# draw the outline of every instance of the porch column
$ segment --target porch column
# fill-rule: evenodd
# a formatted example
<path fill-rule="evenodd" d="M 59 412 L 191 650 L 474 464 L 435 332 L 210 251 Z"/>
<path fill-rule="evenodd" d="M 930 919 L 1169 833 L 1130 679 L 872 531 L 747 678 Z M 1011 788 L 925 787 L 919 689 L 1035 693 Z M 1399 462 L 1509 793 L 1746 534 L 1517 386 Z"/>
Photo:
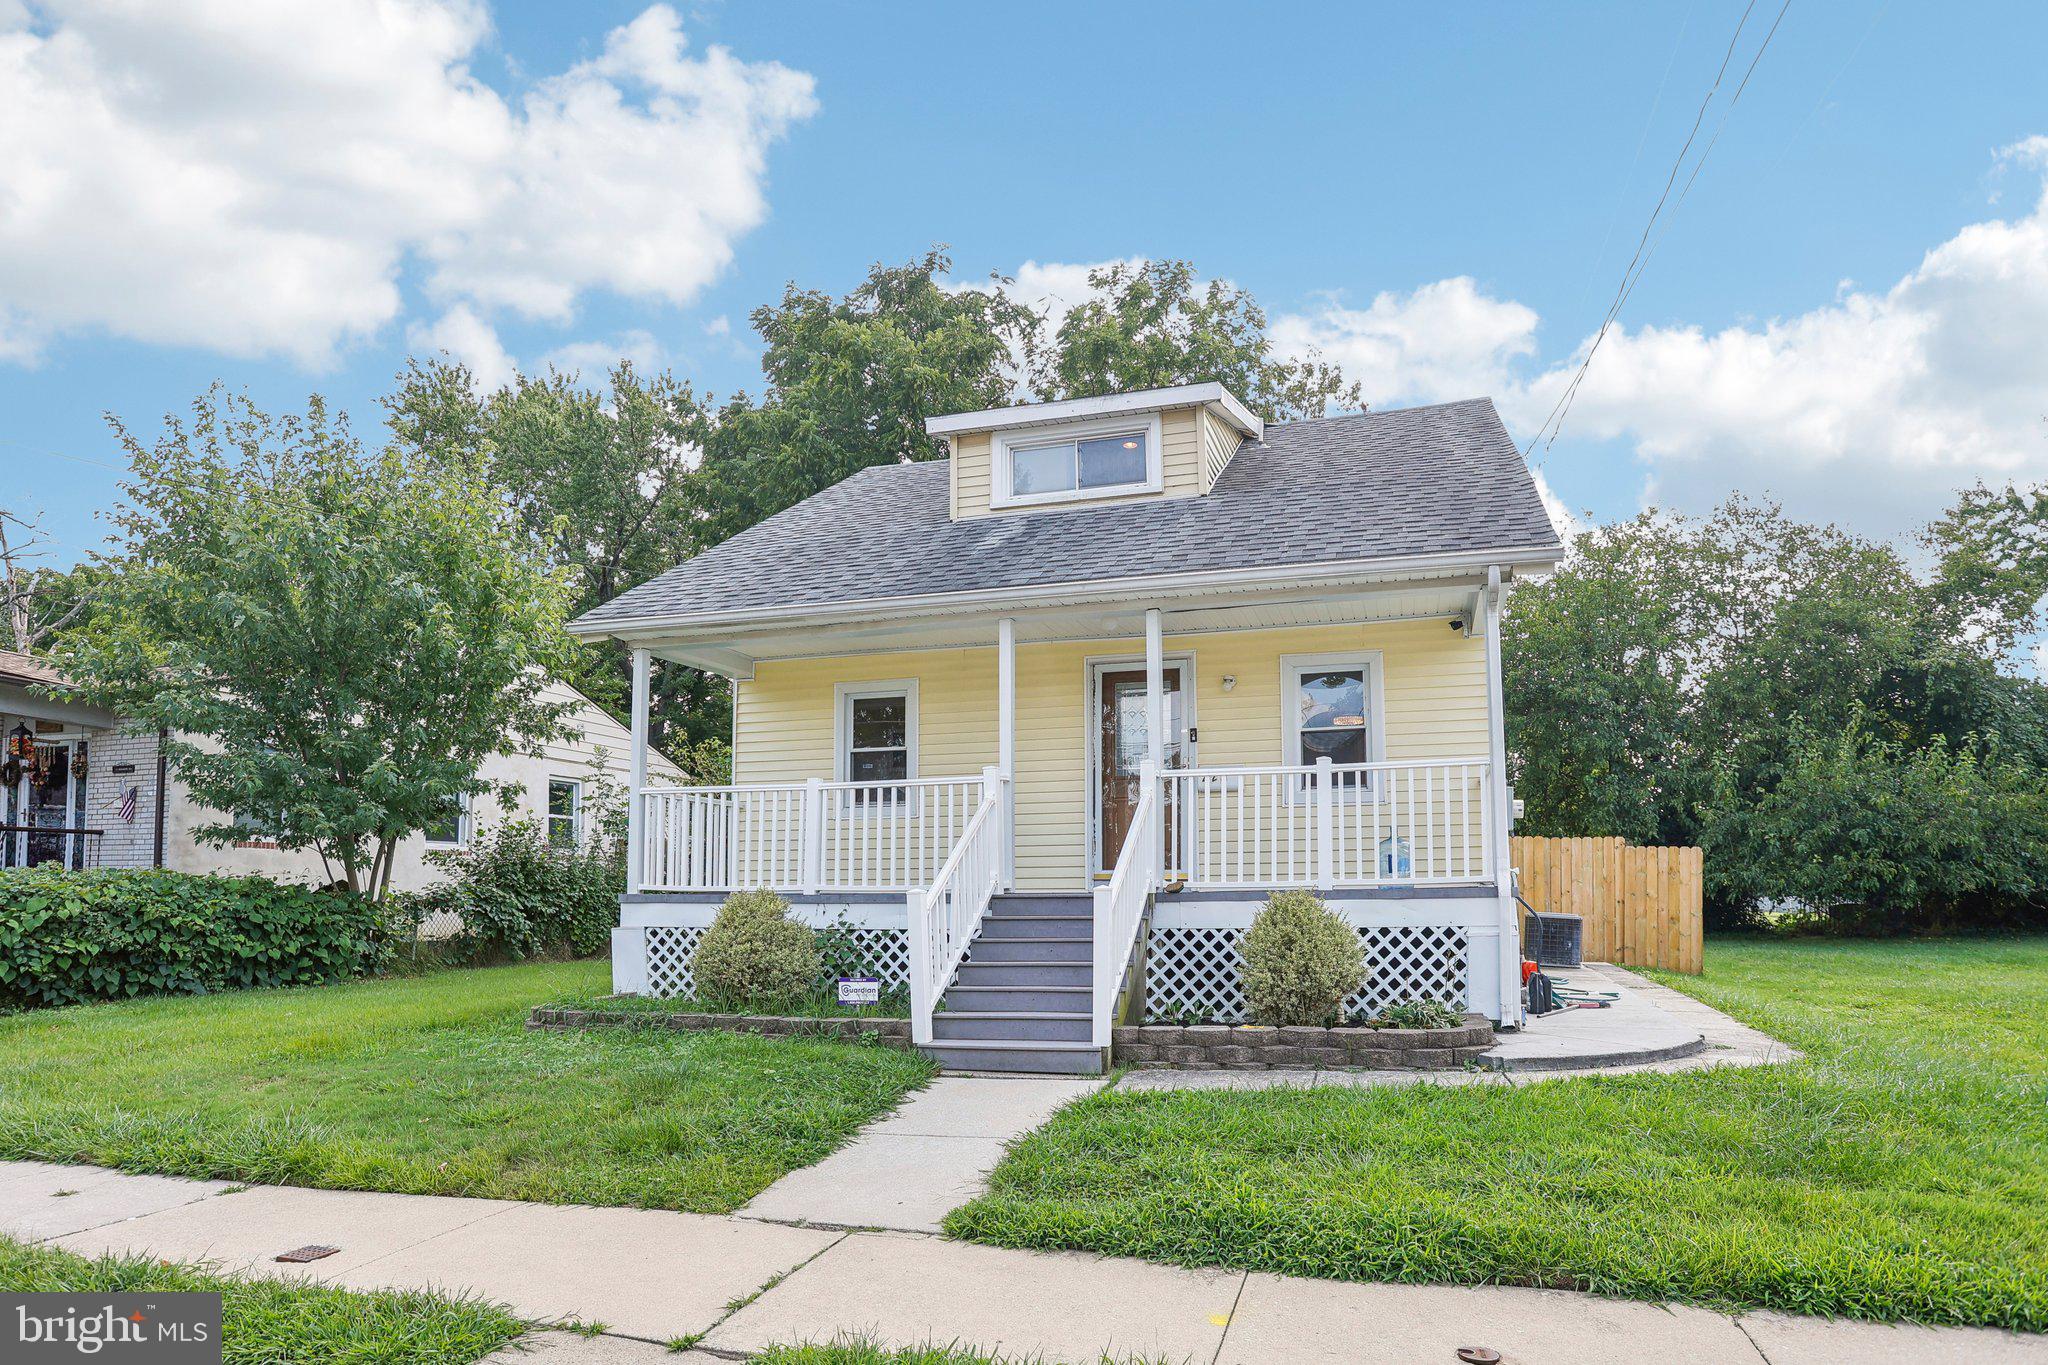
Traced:
<path fill-rule="evenodd" d="M 1004 826 L 1001 836 L 1001 883 L 1005 891 L 1015 889 L 1015 809 L 1016 797 L 1015 764 L 1016 668 L 1014 618 L 1004 617 L 998 621 L 998 767 L 1005 787 Z"/>
<path fill-rule="evenodd" d="M 1145 630 L 1147 757 L 1157 768 L 1164 769 L 1164 736 L 1165 714 L 1163 676 L 1162 612 L 1157 607 L 1146 610 Z"/>
<path fill-rule="evenodd" d="M 1483 595 L 1487 675 L 1488 729 L 1490 757 L 1488 780 L 1490 813 L 1488 841 L 1499 911 L 1499 1017 L 1503 1023 L 1519 1027 L 1523 1022 L 1520 995 L 1520 967 L 1519 918 L 1514 895 L 1510 835 L 1512 814 L 1508 795 L 1504 724 L 1504 698 L 1500 636 L 1500 607 L 1503 589 L 1499 567 L 1488 569 L 1488 583 Z"/>
<path fill-rule="evenodd" d="M 647 783 L 647 756 L 650 709 L 649 705 L 651 654 L 646 648 L 635 648 L 632 652 L 629 797 L 627 850 L 627 891 L 635 894 L 642 889 L 644 869 L 644 789 Z"/>

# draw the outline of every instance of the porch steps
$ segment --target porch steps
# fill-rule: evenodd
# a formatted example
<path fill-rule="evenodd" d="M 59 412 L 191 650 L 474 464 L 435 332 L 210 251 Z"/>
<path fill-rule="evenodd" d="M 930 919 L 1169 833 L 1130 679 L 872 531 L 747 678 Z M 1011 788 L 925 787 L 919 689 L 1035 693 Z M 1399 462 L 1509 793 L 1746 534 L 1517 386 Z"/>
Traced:
<path fill-rule="evenodd" d="M 1092 1043 L 1093 905 L 1087 896 L 1022 893 L 994 897 L 968 955 L 933 1016 L 933 1043 L 923 1050 L 949 1070 L 1050 1074 L 1100 1074 L 1103 1052 Z"/>

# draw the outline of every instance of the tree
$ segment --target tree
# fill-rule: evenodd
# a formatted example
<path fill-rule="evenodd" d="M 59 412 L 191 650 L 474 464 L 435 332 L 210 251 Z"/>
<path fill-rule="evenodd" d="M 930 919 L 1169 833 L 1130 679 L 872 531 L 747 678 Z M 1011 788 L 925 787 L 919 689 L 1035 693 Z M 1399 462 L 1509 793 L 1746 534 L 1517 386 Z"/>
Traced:
<path fill-rule="evenodd" d="M 37 518 L 20 516 L 0 507 L 0 606 L 4 606 L 8 649 L 31 654 L 81 617 L 89 601 L 75 577 L 37 563 L 49 555 Z"/>
<path fill-rule="evenodd" d="M 571 592 L 512 510 L 471 464 L 413 459 L 398 447 L 368 453 L 315 396 L 304 417 L 272 417 L 217 387 L 195 403 L 190 424 L 172 418 L 152 445 L 110 419 L 134 469 L 114 518 L 116 548 L 90 625 L 66 640 L 63 662 L 80 696 L 171 734 L 168 758 L 199 802 L 261 822 L 285 848 L 314 848 L 351 890 L 382 895 L 399 840 L 431 824 L 462 796 L 500 789 L 476 775 L 489 755 L 534 750 L 560 731 L 565 708 L 541 696 L 549 677 L 565 667 L 562 627 Z M 197 830 L 200 838 L 223 843 L 246 833 L 227 821 Z"/>
<path fill-rule="evenodd" d="M 1960 628 L 1976 612 L 1938 576 L 1923 582 L 1897 552 L 1838 530 L 1794 521 L 1773 505 L 1735 498 L 1704 519 L 1656 512 L 1579 536 L 1557 574 L 1515 590 L 1502 626 L 1510 761 L 1531 834 L 1620 835 L 1637 842 L 1704 844 L 1710 910 L 1723 924 L 1764 899 L 1820 893 L 1825 885 L 1776 856 L 1756 833 L 1766 811 L 1810 810 L 1824 778 L 1910 787 L 1958 756 L 1997 752 L 2004 791 L 2026 785 L 2008 774 L 2048 771 L 2048 689 L 2004 670 L 1995 633 Z M 1861 735 L 1855 754 L 1819 756 L 1810 738 Z M 1996 896 L 2016 895 L 2009 880 L 1997 884 Z"/>
<path fill-rule="evenodd" d="M 867 466 L 942 457 L 944 450 L 923 429 L 927 417 L 1008 404 L 1017 393 L 1012 356 L 1024 353 L 1038 325 L 1038 316 L 997 290 L 950 289 L 939 282 L 952 263 L 936 248 L 911 263 L 873 266 L 866 280 L 842 299 L 789 284 L 780 303 L 755 309 L 751 323 L 766 345 L 761 362 L 767 387 L 758 402 L 739 393 L 719 409 L 705 439 L 703 462 L 685 490 L 697 517 L 693 531 L 700 547 L 716 544 Z"/>
<path fill-rule="evenodd" d="M 478 394 L 470 370 L 446 357 L 410 361 L 382 405 L 399 448 L 420 459 L 476 470 L 505 493 L 525 530 L 572 581 L 572 616 L 674 567 L 690 554 L 692 509 L 682 491 L 705 430 L 705 410 L 689 386 L 666 373 L 643 377 L 626 361 L 611 369 L 606 386 L 591 388 L 574 375 L 521 376 L 493 394 Z M 723 679 L 667 664 L 655 673 L 651 699 L 651 742 L 665 750 L 716 741 L 730 731 L 730 697 Z M 600 703 L 623 708 L 630 672 L 629 654 L 621 647 L 576 650 L 571 681 Z"/>
<path fill-rule="evenodd" d="M 1117 262 L 1090 272 L 1091 297 L 1068 311 L 1050 342 L 1035 336 L 1030 356 L 1032 386 L 1041 399 L 1061 399 L 1217 380 L 1269 421 L 1321 417 L 1332 408 L 1363 408 L 1360 386 L 1346 382 L 1338 368 L 1312 356 L 1296 361 L 1276 356 L 1266 333 L 1268 318 L 1251 294 L 1219 279 L 1198 288 L 1195 266 L 1183 259 L 1131 263 Z"/>

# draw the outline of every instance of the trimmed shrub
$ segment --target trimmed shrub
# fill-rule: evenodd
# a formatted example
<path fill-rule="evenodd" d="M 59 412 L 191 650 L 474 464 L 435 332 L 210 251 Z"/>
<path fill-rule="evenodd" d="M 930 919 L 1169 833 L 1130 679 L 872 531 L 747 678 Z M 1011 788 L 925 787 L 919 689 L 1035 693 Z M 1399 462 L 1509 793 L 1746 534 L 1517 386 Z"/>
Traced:
<path fill-rule="evenodd" d="M 767 888 L 735 893 L 729 897 L 701 938 L 691 966 L 698 995 L 704 1000 L 757 1007 L 795 1000 L 811 991 L 821 972 L 821 962 L 814 931 L 789 917 L 789 903 Z"/>
<path fill-rule="evenodd" d="M 1364 971 L 1363 953 L 1356 931 L 1311 892 L 1290 889 L 1272 894 L 1240 942 L 1243 990 L 1252 1015 L 1260 1023 L 1288 1026 L 1328 1026 L 1336 1021 L 1343 1000 L 1360 985 Z"/>
<path fill-rule="evenodd" d="M 164 871 L 37 869 L 0 874 L 0 1008 L 51 1006 L 149 995 L 206 993 L 226 989 L 321 984 L 371 972 L 381 965 L 391 937 L 385 910 L 364 897 L 255 877 L 203 876 Z"/>
<path fill-rule="evenodd" d="M 513 819 L 486 828 L 464 849 L 429 855 L 452 879 L 416 893 L 394 897 L 417 925 L 442 912 L 461 917 L 463 933 L 448 945 L 451 955 L 462 960 L 514 960 L 543 955 L 591 956 L 606 952 L 618 914 L 618 894 L 624 890 L 623 864 L 614 847 L 602 840 L 574 849 L 551 846 L 537 822 Z"/>

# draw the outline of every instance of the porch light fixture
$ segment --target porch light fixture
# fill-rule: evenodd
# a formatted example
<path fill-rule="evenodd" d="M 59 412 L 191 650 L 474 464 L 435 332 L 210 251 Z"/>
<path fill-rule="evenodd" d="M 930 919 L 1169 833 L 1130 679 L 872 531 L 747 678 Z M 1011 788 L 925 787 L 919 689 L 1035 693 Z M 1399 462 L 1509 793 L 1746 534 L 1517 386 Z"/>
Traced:
<path fill-rule="evenodd" d="M 6 750 L 6 757 L 23 761 L 33 758 L 35 750 L 33 735 L 26 725 L 19 723 L 9 734 Z"/>
<path fill-rule="evenodd" d="M 1229 692 L 1233 690 L 1237 683 L 1237 678 L 1233 675 L 1224 675 L 1221 679 L 1221 687 L 1224 692 Z"/>

